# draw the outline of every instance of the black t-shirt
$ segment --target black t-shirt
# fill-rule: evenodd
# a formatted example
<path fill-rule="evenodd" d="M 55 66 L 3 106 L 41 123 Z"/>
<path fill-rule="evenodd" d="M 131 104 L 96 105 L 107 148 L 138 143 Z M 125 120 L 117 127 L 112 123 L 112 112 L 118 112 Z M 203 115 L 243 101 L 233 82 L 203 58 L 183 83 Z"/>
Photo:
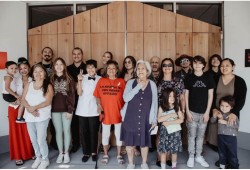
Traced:
<path fill-rule="evenodd" d="M 186 77 L 185 82 L 185 89 L 189 90 L 189 109 L 194 112 L 204 114 L 207 108 L 208 96 L 208 90 L 210 89 L 214 89 L 215 85 L 214 81 L 210 74 L 206 73 L 204 73 L 200 76 L 196 76 L 195 74 L 191 74 L 191 75 Z"/>
<path fill-rule="evenodd" d="M 52 69 L 53 63 L 48 64 L 44 64 L 41 62 L 37 63 L 40 64 L 42 64 L 46 69 L 48 75 L 50 78 L 50 76 L 52 73 Z"/>
<path fill-rule="evenodd" d="M 76 67 L 74 63 L 68 66 L 67 69 L 67 70 L 70 75 L 74 80 L 76 83 L 78 81 L 77 77 L 80 72 L 81 68 L 83 70 L 83 74 L 84 74 L 88 73 L 86 71 L 86 64 L 84 64 L 83 61 L 79 67 Z"/>

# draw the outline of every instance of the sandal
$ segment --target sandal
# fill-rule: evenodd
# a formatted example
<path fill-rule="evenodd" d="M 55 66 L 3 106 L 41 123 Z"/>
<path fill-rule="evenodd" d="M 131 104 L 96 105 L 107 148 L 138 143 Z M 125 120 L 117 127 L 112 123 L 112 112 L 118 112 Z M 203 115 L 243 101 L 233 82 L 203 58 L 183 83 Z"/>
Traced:
<path fill-rule="evenodd" d="M 118 163 L 121 165 L 125 163 L 125 162 L 122 156 L 120 155 L 118 155 L 117 158 Z"/>
<path fill-rule="evenodd" d="M 16 162 L 15 160 L 16 166 L 20 166 L 24 164 L 23 160 L 16 160 Z"/>
<path fill-rule="evenodd" d="M 109 156 L 108 155 L 104 155 L 102 158 L 101 162 L 106 165 L 107 165 L 107 164 L 109 160 Z"/>

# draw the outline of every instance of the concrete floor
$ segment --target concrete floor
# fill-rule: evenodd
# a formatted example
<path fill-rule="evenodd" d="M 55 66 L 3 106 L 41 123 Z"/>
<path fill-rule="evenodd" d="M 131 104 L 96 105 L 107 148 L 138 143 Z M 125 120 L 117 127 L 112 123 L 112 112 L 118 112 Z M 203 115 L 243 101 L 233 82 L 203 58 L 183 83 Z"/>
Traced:
<path fill-rule="evenodd" d="M 51 149 L 49 155 L 50 160 L 50 164 L 49 169 L 94 169 L 95 167 L 95 162 L 93 162 L 91 158 L 86 163 L 82 163 L 81 159 L 82 157 L 82 152 L 80 148 L 76 153 L 72 154 L 71 155 L 71 162 L 68 164 L 58 164 L 56 163 L 56 159 L 58 155 L 58 151 Z M 33 162 L 33 160 L 31 160 L 25 161 L 25 165 L 17 167 L 15 164 L 15 161 L 10 161 L 9 158 L 9 153 L 5 153 L 0 155 L 0 168 L 3 169 L 30 169 Z M 123 165 L 118 165 L 116 158 L 116 148 L 114 147 L 113 146 L 109 154 L 110 157 L 109 162 L 107 165 L 103 165 L 100 161 L 102 154 L 99 155 L 100 159 L 98 161 L 98 169 L 125 169 L 127 165 L 127 156 L 125 156 L 126 163 Z M 240 163 L 240 168 L 243 169 L 249 169 L 250 167 L 250 163 L 249 159 L 250 155 L 250 150 L 238 149 L 238 155 Z M 217 159 L 218 161 L 218 154 L 205 145 L 204 146 L 204 156 L 207 161 L 210 165 L 209 169 L 215 169 L 217 168 L 214 164 Z M 188 154 L 186 150 L 182 151 L 184 152 L 178 154 L 178 159 L 177 168 L 180 169 L 187 169 L 186 162 L 188 158 Z M 149 153 L 148 160 L 148 164 L 151 169 L 158 169 L 160 168 L 155 165 L 156 157 L 156 152 L 151 152 L 153 153 Z M 141 157 L 135 157 L 135 159 L 136 169 L 140 169 L 141 159 Z M 197 169 L 204 169 L 202 166 L 196 163 L 194 168 Z M 167 167 L 167 169 L 171 168 L 172 167 Z"/>

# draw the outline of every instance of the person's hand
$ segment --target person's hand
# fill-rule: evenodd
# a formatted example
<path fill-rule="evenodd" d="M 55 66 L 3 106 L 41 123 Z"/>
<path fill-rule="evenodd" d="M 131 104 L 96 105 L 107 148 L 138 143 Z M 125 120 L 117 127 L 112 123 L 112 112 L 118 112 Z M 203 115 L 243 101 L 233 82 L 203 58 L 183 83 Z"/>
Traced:
<path fill-rule="evenodd" d="M 68 113 L 66 113 L 66 119 L 69 120 L 72 118 L 72 114 Z"/>
<path fill-rule="evenodd" d="M 170 118 L 174 118 L 174 119 L 178 118 L 178 117 L 177 113 L 172 113 Z"/>
<path fill-rule="evenodd" d="M 217 109 L 213 109 L 213 117 L 216 118 L 217 118 L 218 114 L 220 113 Z"/>
<path fill-rule="evenodd" d="M 161 123 L 166 127 L 169 125 L 168 121 L 164 121 L 164 122 Z"/>
<path fill-rule="evenodd" d="M 35 117 L 39 117 L 40 115 L 38 111 L 37 110 L 33 112 L 30 113 Z"/>
<path fill-rule="evenodd" d="M 220 119 L 219 118 L 218 123 L 223 124 L 227 124 L 227 121 L 222 119 Z"/>
<path fill-rule="evenodd" d="M 223 119 L 223 117 L 221 113 L 219 112 L 217 115 L 218 120 L 219 119 Z"/>
<path fill-rule="evenodd" d="M 144 80 L 139 79 L 139 83 L 141 87 L 141 89 L 144 89 L 146 87 L 147 81 L 146 79 L 146 81 Z"/>
<path fill-rule="evenodd" d="M 233 113 L 231 113 L 228 117 L 227 115 L 228 120 L 228 124 L 232 126 L 233 124 L 237 124 L 236 123 L 237 116 Z"/>
<path fill-rule="evenodd" d="M 103 110 L 102 106 L 100 105 L 102 104 L 98 104 L 97 111 L 97 113 L 101 113 Z"/>
<path fill-rule="evenodd" d="M 209 119 L 209 114 L 207 113 L 205 113 L 202 118 L 203 118 L 204 123 L 207 123 Z"/>
<path fill-rule="evenodd" d="M 193 115 L 189 112 L 187 112 L 187 121 L 192 122 L 193 120 Z"/>
<path fill-rule="evenodd" d="M 78 79 L 78 81 L 82 81 L 83 79 L 83 71 L 84 70 L 80 69 L 80 72 L 77 77 Z"/>
<path fill-rule="evenodd" d="M 31 106 L 27 108 L 28 112 L 32 113 L 33 112 L 38 109 L 35 108 L 37 107 Z"/>

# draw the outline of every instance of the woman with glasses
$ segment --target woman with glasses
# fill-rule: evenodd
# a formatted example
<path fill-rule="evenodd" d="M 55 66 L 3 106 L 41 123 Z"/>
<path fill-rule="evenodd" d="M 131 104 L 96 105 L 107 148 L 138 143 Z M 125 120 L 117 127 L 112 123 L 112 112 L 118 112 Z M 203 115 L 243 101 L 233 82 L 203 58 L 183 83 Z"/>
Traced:
<path fill-rule="evenodd" d="M 159 79 L 157 85 L 158 89 L 159 105 L 161 104 L 161 97 L 162 91 L 168 88 L 171 88 L 175 90 L 176 92 L 178 103 L 180 103 L 181 110 L 184 115 L 185 111 L 185 107 L 184 88 L 184 84 L 183 79 L 175 77 L 174 66 L 174 61 L 170 58 L 164 58 L 161 63 L 160 74 Z M 168 166 L 172 166 L 172 164 L 170 160 L 168 159 L 170 158 L 168 154 L 167 158 L 167 162 L 166 162 Z M 159 166 L 160 166 L 160 160 L 157 160 L 156 164 Z"/>
<path fill-rule="evenodd" d="M 123 67 L 121 72 L 119 76 L 119 77 L 124 79 L 126 82 L 134 77 L 134 70 L 136 65 L 136 61 L 134 57 L 132 56 L 129 56 L 125 57 L 125 58 L 123 62 Z"/>

